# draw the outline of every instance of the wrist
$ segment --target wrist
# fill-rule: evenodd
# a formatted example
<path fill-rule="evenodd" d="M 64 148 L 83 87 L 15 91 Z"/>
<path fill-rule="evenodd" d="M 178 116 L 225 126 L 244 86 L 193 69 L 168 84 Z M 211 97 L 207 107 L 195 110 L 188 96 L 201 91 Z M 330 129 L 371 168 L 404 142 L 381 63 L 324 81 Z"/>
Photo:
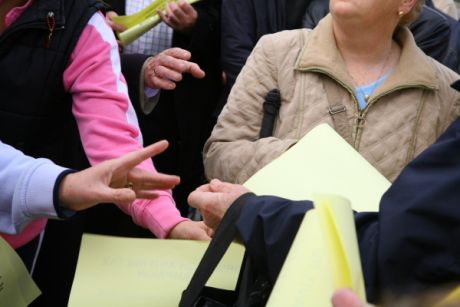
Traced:
<path fill-rule="evenodd" d="M 76 212 L 68 207 L 71 202 L 71 198 L 72 198 L 69 187 L 69 181 L 76 171 L 69 169 L 64 171 L 57 177 L 53 193 L 53 202 L 56 213 L 59 218 L 67 218 L 73 216 Z"/>

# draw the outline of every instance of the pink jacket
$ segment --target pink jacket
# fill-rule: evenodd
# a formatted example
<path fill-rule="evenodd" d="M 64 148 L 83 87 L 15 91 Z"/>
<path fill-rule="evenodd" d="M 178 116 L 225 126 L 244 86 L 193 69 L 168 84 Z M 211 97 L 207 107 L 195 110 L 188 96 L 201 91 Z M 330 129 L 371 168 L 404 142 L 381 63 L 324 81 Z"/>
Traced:
<path fill-rule="evenodd" d="M 96 13 L 89 21 L 82 33 L 70 59 L 68 66 L 63 75 L 63 81 L 65 88 L 73 96 L 73 106 L 72 110 L 77 122 L 81 138 L 87 157 L 92 165 L 114 158 L 142 147 L 142 137 L 140 133 L 136 115 L 129 98 L 126 82 L 121 72 L 120 60 L 116 40 L 111 29 L 105 22 L 104 16 L 100 13 Z M 181 217 L 169 190 L 158 191 L 159 197 L 154 200 L 138 200 L 127 206 L 119 206 L 122 210 L 131 215 L 136 223 L 151 230 L 157 237 L 162 238 L 166 237 L 170 230 L 180 222 L 187 219 Z M 18 235 L 14 236 L 4 236 L 15 249 L 33 239 L 44 228 L 45 223 L 42 219 L 31 224 Z M 5 22 L 7 26 L 11 25 L 34 0 L 30 0 L 22 7 L 13 8 L 7 15 Z M 142 162 L 139 167 L 152 171 L 156 171 L 151 160 Z"/>

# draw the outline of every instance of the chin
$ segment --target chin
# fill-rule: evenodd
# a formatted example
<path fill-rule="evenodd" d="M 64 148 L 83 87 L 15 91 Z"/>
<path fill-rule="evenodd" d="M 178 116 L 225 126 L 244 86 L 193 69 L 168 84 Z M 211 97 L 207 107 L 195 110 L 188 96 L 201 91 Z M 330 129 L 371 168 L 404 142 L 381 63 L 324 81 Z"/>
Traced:
<path fill-rule="evenodd" d="M 340 16 L 350 16 L 354 15 L 358 11 L 358 7 L 356 5 L 353 0 L 331 0 L 330 3 L 330 11 L 333 15 Z"/>
<path fill-rule="evenodd" d="M 330 12 L 334 19 L 339 20 L 345 21 L 346 20 L 355 20 L 355 21 L 359 19 L 355 8 L 350 6 L 351 5 L 337 5 L 334 7 L 330 6 Z"/>

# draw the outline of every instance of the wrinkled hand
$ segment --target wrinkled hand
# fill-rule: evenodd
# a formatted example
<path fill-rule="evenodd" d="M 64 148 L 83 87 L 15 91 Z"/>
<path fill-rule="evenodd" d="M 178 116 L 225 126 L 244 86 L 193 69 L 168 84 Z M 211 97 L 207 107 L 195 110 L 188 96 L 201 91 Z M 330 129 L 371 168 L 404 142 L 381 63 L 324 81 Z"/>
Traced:
<path fill-rule="evenodd" d="M 338 289 L 334 294 L 332 298 L 332 301 L 333 307 L 370 307 L 374 305 L 372 305 L 365 303 L 359 299 L 359 297 L 350 289 Z"/>
<path fill-rule="evenodd" d="M 191 206 L 199 210 L 203 217 L 204 223 L 214 231 L 215 231 L 226 212 L 233 202 L 239 197 L 250 191 L 242 185 L 227 183 L 214 179 L 209 183 L 198 188 L 189 195 L 188 202 Z"/>
<path fill-rule="evenodd" d="M 189 32 L 194 26 L 198 18 L 198 14 L 196 10 L 185 0 L 181 0 L 177 2 L 172 2 L 167 5 L 165 12 L 159 11 L 158 13 L 160 17 L 165 23 L 176 31 L 181 32 Z"/>
<path fill-rule="evenodd" d="M 170 48 L 149 59 L 144 74 L 144 79 L 145 85 L 151 88 L 170 90 L 174 89 L 176 86 L 176 82 L 182 81 L 183 76 L 181 74 L 188 73 L 197 78 L 202 78 L 205 76 L 205 72 L 195 63 L 189 61 L 191 57 L 191 53 L 189 51 L 179 48 Z"/>
<path fill-rule="evenodd" d="M 103 202 L 116 203 L 124 204 L 133 202 L 136 198 L 151 199 L 158 197 L 154 189 L 171 189 L 180 182 L 180 178 L 176 176 L 150 172 L 135 167 L 143 161 L 164 151 L 168 146 L 168 141 L 160 141 L 145 148 L 138 150 L 116 159 L 109 160 L 80 172 L 69 174 L 63 179 L 59 188 L 59 199 L 64 206 L 75 211 L 82 210 Z"/>
<path fill-rule="evenodd" d="M 209 240 L 212 238 L 208 234 L 210 230 L 203 222 L 191 221 L 183 221 L 176 225 L 169 233 L 168 238 L 172 239 L 205 240 Z"/>

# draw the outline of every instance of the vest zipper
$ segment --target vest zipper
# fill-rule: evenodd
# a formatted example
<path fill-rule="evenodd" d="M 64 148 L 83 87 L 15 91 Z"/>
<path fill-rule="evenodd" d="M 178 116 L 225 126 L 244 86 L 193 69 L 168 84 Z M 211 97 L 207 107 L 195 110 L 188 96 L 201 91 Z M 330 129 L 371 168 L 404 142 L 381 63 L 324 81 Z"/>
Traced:
<path fill-rule="evenodd" d="M 45 46 L 49 49 L 51 46 L 51 42 L 53 33 L 55 29 L 56 23 L 55 15 L 54 12 L 50 11 L 47 15 L 47 22 L 49 33 L 46 42 Z"/>
<path fill-rule="evenodd" d="M 50 31 L 50 29 L 47 23 L 47 19 L 46 17 L 46 21 L 37 21 L 37 20 L 8 27 L 0 36 L 0 44 L 16 32 L 25 29 L 33 29 L 46 30 Z M 54 33 L 54 31 L 61 30 L 65 28 L 63 24 L 55 24 L 52 32 Z"/>

